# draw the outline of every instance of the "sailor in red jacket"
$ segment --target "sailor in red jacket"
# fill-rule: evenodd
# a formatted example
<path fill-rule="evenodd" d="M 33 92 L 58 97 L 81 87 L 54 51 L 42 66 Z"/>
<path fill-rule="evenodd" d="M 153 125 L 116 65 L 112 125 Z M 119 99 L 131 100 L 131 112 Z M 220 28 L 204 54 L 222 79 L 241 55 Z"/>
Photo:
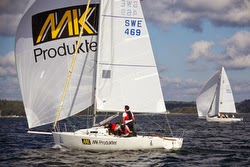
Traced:
<path fill-rule="evenodd" d="M 119 123 L 111 123 L 113 122 L 106 124 L 104 125 L 106 129 L 107 127 L 109 131 L 109 135 L 119 135 L 120 131 L 119 133 L 120 125 Z"/>

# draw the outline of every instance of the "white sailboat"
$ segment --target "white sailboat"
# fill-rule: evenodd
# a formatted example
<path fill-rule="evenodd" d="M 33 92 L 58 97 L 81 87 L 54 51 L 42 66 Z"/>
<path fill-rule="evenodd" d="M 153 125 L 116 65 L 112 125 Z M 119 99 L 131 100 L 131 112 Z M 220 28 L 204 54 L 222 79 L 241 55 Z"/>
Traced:
<path fill-rule="evenodd" d="M 215 73 L 206 83 L 202 88 L 200 91 L 196 100 L 197 111 L 200 118 L 206 118 L 207 121 L 212 122 L 234 122 L 240 121 L 244 120 L 241 118 L 237 118 L 233 115 L 236 114 L 236 109 L 233 95 L 230 83 L 225 70 L 223 66 L 222 68 Z"/>
<path fill-rule="evenodd" d="M 52 134 L 56 144 L 64 147 L 83 150 L 97 151 L 118 150 L 165 149 L 178 149 L 182 147 L 183 137 L 177 137 L 141 136 L 129 137 L 113 136 L 108 134 L 108 130 L 103 125 L 105 121 L 97 123 L 94 116 L 92 128 L 77 130 L 73 132 L 63 132 L 58 130 L 57 121 L 65 119 L 78 113 L 94 105 L 95 109 L 93 115 L 96 116 L 96 112 L 106 112 L 119 113 L 124 112 L 124 105 L 128 104 L 134 113 L 142 113 L 165 114 L 166 110 L 156 65 L 145 20 L 142 12 L 140 0 L 94 0 L 90 1 L 84 0 L 36 0 L 30 4 L 20 22 L 16 36 L 16 47 L 15 52 L 18 77 L 29 128 L 33 128 L 48 124 L 54 123 L 54 131 L 43 134 Z M 31 133 L 44 133 L 34 131 Z"/>

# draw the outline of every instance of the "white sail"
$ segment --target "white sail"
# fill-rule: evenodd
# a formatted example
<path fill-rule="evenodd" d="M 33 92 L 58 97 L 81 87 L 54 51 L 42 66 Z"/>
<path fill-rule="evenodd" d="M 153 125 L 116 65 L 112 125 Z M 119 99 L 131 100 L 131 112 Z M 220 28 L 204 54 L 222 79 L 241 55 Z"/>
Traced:
<path fill-rule="evenodd" d="M 211 115 L 215 113 L 216 107 L 215 105 L 216 101 L 216 92 L 219 82 L 220 75 L 220 71 L 217 71 L 206 83 L 201 89 L 196 100 L 196 103 L 198 115 L 200 117 L 204 117 L 207 115 L 208 115 L 209 110 L 212 109 L 212 110 L 210 113 Z"/>
<path fill-rule="evenodd" d="M 216 116 L 220 114 L 221 113 L 236 113 L 235 103 L 234 100 L 233 95 L 229 81 L 226 73 L 224 67 L 222 67 L 221 70 L 217 71 L 202 88 L 199 93 L 196 102 L 198 115 L 199 117 L 210 116 Z"/>
<path fill-rule="evenodd" d="M 24 105 L 29 127 L 30 128 L 54 122 L 60 103 L 66 79 L 68 74 L 69 68 L 78 37 L 83 17 L 86 7 L 86 0 L 44 0 L 40 1 L 35 1 L 26 12 L 21 20 L 17 30 L 15 54 L 18 77 Z M 89 10 L 83 37 L 82 36 L 81 44 L 71 78 L 62 111 L 59 120 L 75 114 L 83 110 L 93 104 L 93 90 L 94 80 L 93 76 L 95 73 L 97 45 L 97 22 L 93 22 L 98 16 L 99 1 L 93 0 Z"/>
<path fill-rule="evenodd" d="M 230 83 L 224 68 L 222 66 L 221 73 L 220 88 L 219 111 L 221 113 L 236 113 L 235 103 L 231 87 Z"/>
<path fill-rule="evenodd" d="M 161 113 L 166 111 L 157 69 L 152 50 L 148 32 L 139 0 L 128 1 L 120 0 L 113 1 L 101 0 L 102 8 L 100 16 L 99 43 L 98 57 L 97 80 L 97 107 L 98 111 L 124 111 L 124 104 L 128 104 L 133 112 L 150 113 Z"/>
<path fill-rule="evenodd" d="M 210 108 L 207 115 L 211 117 L 216 116 L 218 115 L 219 111 L 219 83 L 218 83 L 216 88 L 213 100 L 211 106 L 211 110 Z"/>

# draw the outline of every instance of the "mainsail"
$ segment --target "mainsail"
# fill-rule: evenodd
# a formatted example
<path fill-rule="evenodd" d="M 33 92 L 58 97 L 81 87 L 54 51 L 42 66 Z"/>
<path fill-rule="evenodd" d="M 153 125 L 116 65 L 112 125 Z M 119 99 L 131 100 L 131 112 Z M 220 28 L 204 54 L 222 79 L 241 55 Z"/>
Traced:
<path fill-rule="evenodd" d="M 150 113 L 161 113 L 166 111 L 157 69 L 152 50 L 146 23 L 141 8 L 140 1 L 131 1 L 131 3 L 127 1 L 113 1 L 101 0 L 102 8 L 100 16 L 100 23 L 98 49 L 98 57 L 97 80 L 97 111 L 123 111 L 125 103 L 126 104 L 130 105 L 133 112 Z"/>
<path fill-rule="evenodd" d="M 235 103 L 231 87 L 230 83 L 224 68 L 222 66 L 221 73 L 220 88 L 219 111 L 221 113 L 236 113 Z"/>
<path fill-rule="evenodd" d="M 85 13 L 86 5 L 86 0 L 60 0 L 60 4 L 58 1 L 42 0 L 44 1 L 35 1 L 30 7 L 24 15 L 18 27 L 16 37 L 16 62 L 18 77 L 29 128 L 51 123 L 56 120 L 55 119 L 69 69 L 70 64 L 76 47 L 76 43 L 82 23 L 82 19 L 84 14 L 88 15 L 83 36 L 81 42 L 76 62 L 69 86 L 62 112 L 60 115 L 59 120 L 66 118 L 79 112 L 94 104 L 94 99 L 93 92 L 94 88 L 97 46 L 98 19 L 99 15 L 99 0 L 93 0 L 90 6 L 90 10 Z"/>

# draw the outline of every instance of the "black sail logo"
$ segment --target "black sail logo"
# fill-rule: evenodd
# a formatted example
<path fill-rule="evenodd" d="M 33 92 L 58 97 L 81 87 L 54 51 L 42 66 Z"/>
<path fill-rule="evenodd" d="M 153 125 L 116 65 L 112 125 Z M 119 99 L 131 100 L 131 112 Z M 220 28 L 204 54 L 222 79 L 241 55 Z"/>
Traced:
<path fill-rule="evenodd" d="M 83 19 L 86 14 L 86 20 L 84 26 L 84 36 L 89 35 L 96 35 L 98 27 L 98 18 L 99 4 L 91 4 L 87 12 L 86 9 L 86 5 L 58 9 L 37 14 L 32 17 L 32 25 L 33 41 L 34 45 L 38 45 L 38 44 L 58 39 L 79 36 L 80 30 L 83 25 Z"/>

